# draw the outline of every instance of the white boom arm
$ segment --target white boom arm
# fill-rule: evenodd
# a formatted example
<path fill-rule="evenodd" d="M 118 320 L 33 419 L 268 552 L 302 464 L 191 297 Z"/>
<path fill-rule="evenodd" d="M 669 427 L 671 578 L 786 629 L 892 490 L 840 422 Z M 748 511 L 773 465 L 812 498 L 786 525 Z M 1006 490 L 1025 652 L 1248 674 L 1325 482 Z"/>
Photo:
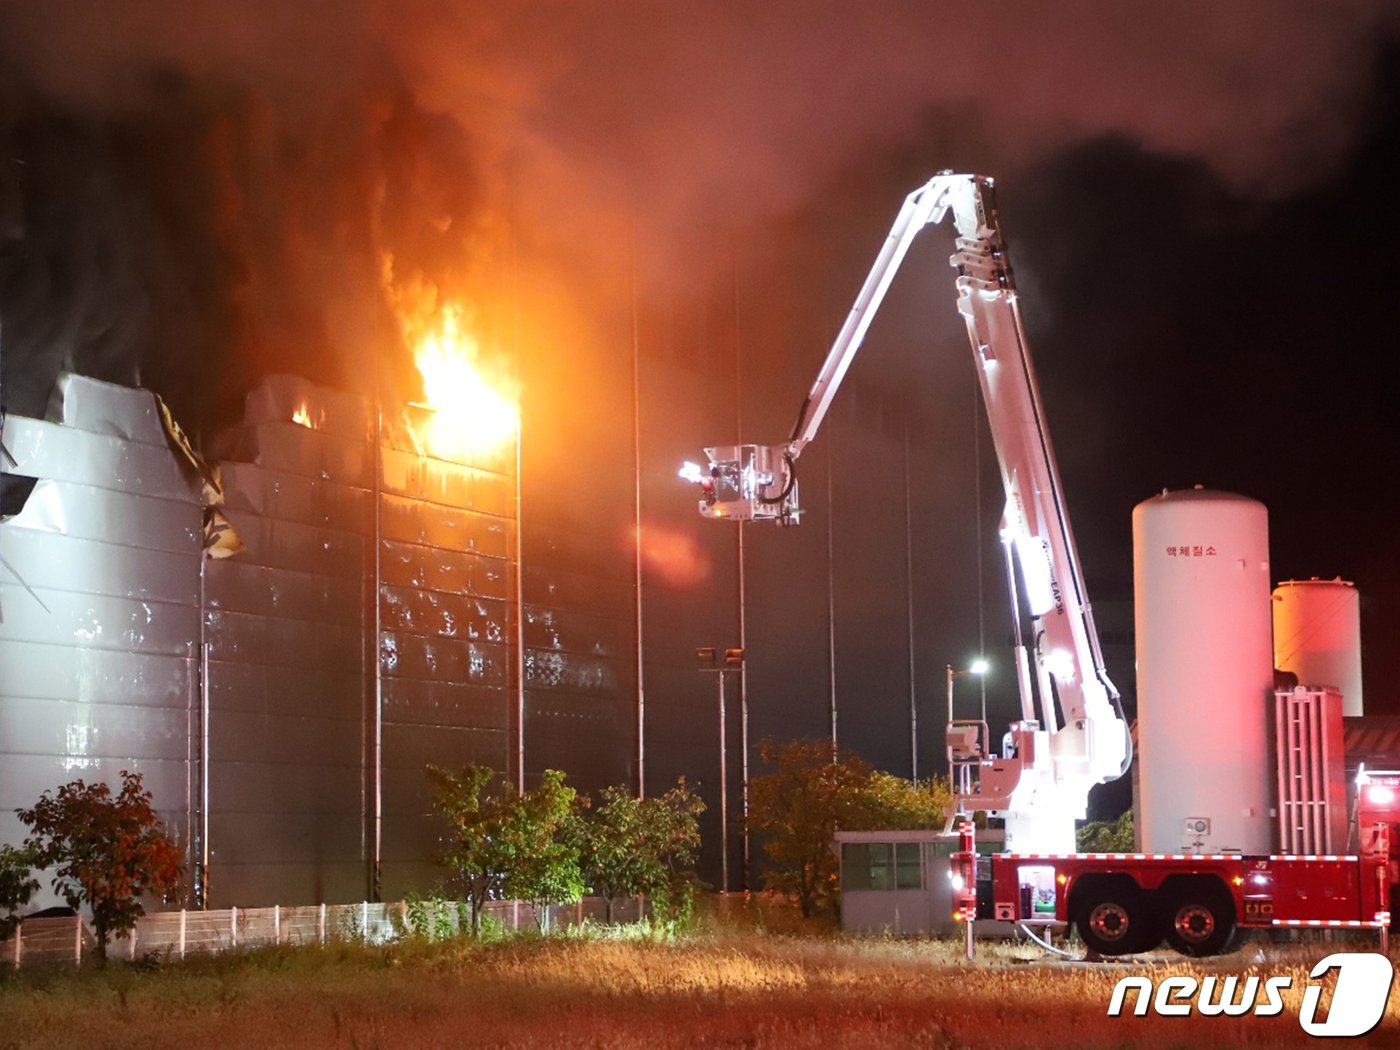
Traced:
<path fill-rule="evenodd" d="M 1024 600 L 1032 618 L 1032 652 L 1017 647 L 1022 719 L 1011 726 L 1009 755 L 991 755 L 986 727 L 975 721 L 950 724 L 948 753 L 960 808 L 1005 817 L 1008 849 L 1018 852 L 1074 852 L 1074 820 L 1084 816 L 1089 788 L 1125 772 L 1129 744 L 1117 693 L 1106 675 L 1021 322 L 1015 287 L 992 202 L 992 179 L 974 175 L 941 173 L 907 197 L 803 405 L 789 441 L 783 446 L 742 446 L 708 449 L 709 470 L 688 463 L 681 475 L 702 485 L 701 513 L 708 517 L 793 522 L 799 518 L 795 461 L 815 435 L 908 248 L 919 231 L 951 214 L 957 238 L 950 264 L 957 269 L 957 307 L 966 322 L 1007 499 L 1002 528 L 1015 602 L 1013 549 Z M 1039 714 L 1030 683 L 1031 663 L 1035 668 Z"/>

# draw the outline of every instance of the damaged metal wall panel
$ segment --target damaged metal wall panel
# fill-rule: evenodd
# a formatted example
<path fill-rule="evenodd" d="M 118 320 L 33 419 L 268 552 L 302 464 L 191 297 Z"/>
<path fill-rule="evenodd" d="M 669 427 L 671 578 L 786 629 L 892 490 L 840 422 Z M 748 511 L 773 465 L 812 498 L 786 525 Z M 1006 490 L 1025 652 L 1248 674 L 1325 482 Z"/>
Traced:
<path fill-rule="evenodd" d="M 365 793 L 365 704 L 367 612 L 366 582 L 373 564 L 367 527 L 372 520 L 372 460 L 364 408 L 353 400 L 288 377 L 274 377 L 249 396 L 243 427 L 224 437 L 229 449 L 221 463 L 228 515 L 246 548 L 235 557 L 206 563 L 206 637 L 209 648 L 209 815 L 207 901 L 213 907 L 278 900 L 293 905 L 361 899 L 366 890 Z"/>
<path fill-rule="evenodd" d="M 15 843 L 25 834 L 13 811 L 74 778 L 117 784 L 124 769 L 140 773 L 173 837 L 188 844 L 193 823 L 188 729 L 197 689 L 195 639 L 198 635 L 198 588 L 202 511 L 196 489 L 169 447 L 151 394 L 66 374 L 58 380 L 46 419 L 6 418 L 4 473 L 38 479 L 21 509 L 0 524 L 0 553 L 7 563 L 0 586 L 0 841 Z"/>
<path fill-rule="evenodd" d="M 593 792 L 606 785 L 623 784 L 635 789 L 634 753 L 636 716 L 634 599 L 629 580 L 613 571 L 614 546 L 588 542 L 587 537 L 539 528 L 536 557 L 526 556 L 525 605 L 526 765 L 531 780 L 548 767 L 565 769 L 578 789 Z"/>
<path fill-rule="evenodd" d="M 382 826 L 381 894 L 391 897 L 429 888 L 441 880 L 444 872 L 432 862 L 443 828 L 432 810 L 425 765 L 457 769 L 468 763 L 484 764 L 505 772 L 508 767 L 512 675 L 514 522 L 512 456 L 493 454 L 458 463 L 433 456 L 419 438 L 429 421 L 421 412 L 411 409 L 384 421 L 381 431 L 380 573 L 382 754 L 380 774 Z"/>

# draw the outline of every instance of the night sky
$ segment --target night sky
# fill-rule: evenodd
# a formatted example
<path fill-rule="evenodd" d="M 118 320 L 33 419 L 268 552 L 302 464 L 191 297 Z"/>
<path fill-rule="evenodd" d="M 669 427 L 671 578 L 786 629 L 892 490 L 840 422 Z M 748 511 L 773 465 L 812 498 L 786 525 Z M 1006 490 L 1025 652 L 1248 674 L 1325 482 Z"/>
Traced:
<path fill-rule="evenodd" d="M 734 533 L 699 520 L 674 468 L 710 443 L 781 441 L 904 195 L 943 167 L 992 174 L 1091 598 L 1121 605 L 1131 599 L 1131 507 L 1164 488 L 1201 484 L 1254 496 L 1270 506 L 1274 578 L 1343 576 L 1361 587 L 1368 711 L 1400 715 L 1400 574 L 1391 539 L 1400 510 L 1394 314 L 1400 291 L 1400 230 L 1390 217 L 1400 173 L 1400 26 L 1389 3 L 998 4 L 974 15 L 955 3 L 199 4 L 48 5 L 2 0 L 0 13 L 0 303 L 5 408 L 39 413 L 59 365 L 160 389 L 196 433 L 227 423 L 260 373 L 291 370 L 353 389 L 412 380 L 383 313 L 383 265 L 471 296 L 486 349 L 520 350 L 525 367 L 527 507 L 616 578 L 631 572 L 631 351 L 640 351 L 648 691 L 657 697 L 658 780 L 687 768 L 687 723 L 709 694 L 688 666 L 693 646 L 736 641 Z M 977 434 L 971 360 L 954 307 L 946 234 L 929 230 L 909 257 L 824 432 L 802 461 L 807 523 L 790 532 L 751 530 L 746 569 L 755 736 L 827 732 L 827 524 L 832 523 L 837 675 L 844 740 L 895 772 L 908 772 L 903 454 L 909 433 L 917 689 L 927 701 L 931 765 L 944 663 L 967 661 L 983 633 L 994 664 L 1008 629 L 994 532 L 1001 501 L 991 449 Z M 994 674 L 987 687 L 994 710 L 1010 711 L 1012 681 Z M 825 510 L 829 458 L 835 514 Z"/>

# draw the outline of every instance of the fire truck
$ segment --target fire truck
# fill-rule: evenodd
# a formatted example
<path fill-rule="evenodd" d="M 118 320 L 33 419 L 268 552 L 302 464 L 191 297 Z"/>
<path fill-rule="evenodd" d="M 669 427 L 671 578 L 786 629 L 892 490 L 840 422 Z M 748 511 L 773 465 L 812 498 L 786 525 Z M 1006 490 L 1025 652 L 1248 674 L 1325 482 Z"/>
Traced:
<path fill-rule="evenodd" d="M 1206 956 L 1229 950 L 1239 931 L 1251 928 L 1314 927 L 1388 930 L 1390 886 L 1400 880 L 1393 826 L 1400 818 L 1400 773 L 1366 773 L 1358 784 L 1353 852 L 1208 849 L 1210 819 L 1200 817 L 1195 840 L 1170 853 L 1079 854 L 1075 850 L 1075 821 L 1086 817 L 1089 789 L 1127 773 L 1134 756 L 1130 727 L 1104 663 L 1021 318 L 1017 290 L 996 211 L 992 178 L 944 171 L 907 196 L 784 444 L 706 447 L 707 464 L 686 463 L 679 475 L 700 487 L 699 513 L 712 520 L 796 524 L 801 518 L 797 462 L 815 435 L 911 243 L 924 228 L 951 218 L 957 309 L 966 326 L 1006 496 L 1000 531 L 1015 628 L 1014 653 L 1021 714 L 997 744 L 986 721 L 949 719 L 945 744 L 955 800 L 949 823 L 962 838 L 951 867 L 956 919 L 965 924 L 970 955 L 975 918 L 1015 922 L 1035 937 L 1034 927 L 1069 922 L 1093 954 L 1120 955 L 1147 951 L 1165 941 L 1185 955 Z M 1004 821 L 1006 852 L 979 856 L 975 850 L 974 814 Z M 1252 803 L 1244 812 L 1256 822 L 1269 816 Z"/>

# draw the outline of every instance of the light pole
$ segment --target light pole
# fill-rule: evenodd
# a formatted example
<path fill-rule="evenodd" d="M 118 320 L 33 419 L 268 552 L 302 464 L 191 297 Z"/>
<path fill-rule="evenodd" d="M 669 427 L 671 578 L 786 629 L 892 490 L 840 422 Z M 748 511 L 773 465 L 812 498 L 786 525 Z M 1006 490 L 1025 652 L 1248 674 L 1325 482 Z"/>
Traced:
<path fill-rule="evenodd" d="M 956 749 L 952 741 L 954 726 L 976 727 L 980 734 L 980 750 L 985 751 L 989 732 L 986 725 L 984 708 L 981 719 L 975 720 L 956 720 L 954 714 L 954 683 L 956 679 L 971 676 L 983 676 L 987 671 L 989 666 L 986 660 L 979 656 L 967 669 L 955 671 L 951 663 L 946 666 L 947 721 L 949 729 L 949 745 L 947 749 L 949 781 L 952 782 L 955 764 L 966 766 L 965 747 L 960 744 Z M 954 791 L 965 790 L 958 785 L 954 784 Z"/>
<path fill-rule="evenodd" d="M 729 847 L 727 789 L 727 742 L 725 688 L 725 674 L 742 672 L 745 650 L 741 648 L 728 648 L 723 651 L 723 662 L 719 662 L 719 650 L 715 647 L 698 647 L 696 651 L 698 669 L 703 673 L 712 673 L 716 675 L 718 709 L 721 851 L 721 893 L 727 893 L 729 888 L 728 851 Z"/>

